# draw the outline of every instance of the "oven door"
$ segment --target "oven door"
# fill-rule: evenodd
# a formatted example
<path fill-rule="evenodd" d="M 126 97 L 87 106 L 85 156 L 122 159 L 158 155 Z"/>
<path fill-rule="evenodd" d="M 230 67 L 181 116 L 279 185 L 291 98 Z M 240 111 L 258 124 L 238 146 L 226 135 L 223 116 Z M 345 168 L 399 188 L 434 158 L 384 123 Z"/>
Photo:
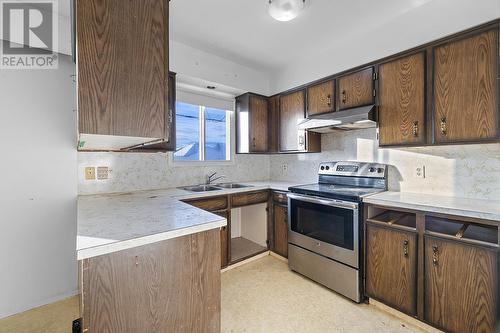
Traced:
<path fill-rule="evenodd" d="M 290 193 L 288 196 L 288 217 L 289 223 L 288 242 L 343 263 L 355 268 L 359 268 L 358 252 L 359 242 L 359 216 L 358 203 L 305 195 Z"/>

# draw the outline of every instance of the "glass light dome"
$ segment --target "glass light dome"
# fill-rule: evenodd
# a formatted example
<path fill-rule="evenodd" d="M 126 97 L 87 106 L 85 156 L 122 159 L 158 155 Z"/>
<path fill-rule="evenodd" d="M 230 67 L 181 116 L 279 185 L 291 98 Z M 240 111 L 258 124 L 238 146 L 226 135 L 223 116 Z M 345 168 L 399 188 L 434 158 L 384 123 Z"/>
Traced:
<path fill-rule="evenodd" d="M 305 0 L 269 0 L 269 14 L 275 19 L 279 21 L 289 21 L 297 17 L 302 9 L 304 8 Z"/>

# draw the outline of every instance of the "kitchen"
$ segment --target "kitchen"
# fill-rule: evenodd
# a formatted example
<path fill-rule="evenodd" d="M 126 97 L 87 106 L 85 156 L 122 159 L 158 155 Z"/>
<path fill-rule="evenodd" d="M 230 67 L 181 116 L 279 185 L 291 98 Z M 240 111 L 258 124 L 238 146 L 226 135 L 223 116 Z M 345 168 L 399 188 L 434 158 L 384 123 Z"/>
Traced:
<path fill-rule="evenodd" d="M 499 328 L 500 167 L 499 4 L 497 0 L 328 1 L 293 0 L 204 2 L 191 0 L 125 2 L 114 0 L 45 1 L 54 7 L 15 7 L 24 1 L 1 2 L 4 17 L 11 9 L 32 10 L 55 22 L 54 41 L 46 49 L 57 61 L 57 68 L 5 68 L 0 69 L 2 142 L 6 157 L 1 169 L 6 183 L 1 192 L 4 230 L 0 237 L 3 266 L 0 276 L 0 332 L 353 332 L 423 332 L 497 332 Z M 4 29 L 2 51 L 26 48 L 27 40 Z"/>

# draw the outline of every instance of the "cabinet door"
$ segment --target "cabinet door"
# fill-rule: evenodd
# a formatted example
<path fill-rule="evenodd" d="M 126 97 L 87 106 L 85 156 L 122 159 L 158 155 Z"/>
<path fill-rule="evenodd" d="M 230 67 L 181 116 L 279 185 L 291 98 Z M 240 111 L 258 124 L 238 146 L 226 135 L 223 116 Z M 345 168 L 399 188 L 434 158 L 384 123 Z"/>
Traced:
<path fill-rule="evenodd" d="M 221 252 L 221 268 L 224 268 L 228 266 L 229 260 L 228 261 L 229 255 L 228 256 L 229 246 L 229 233 L 230 227 L 229 229 L 230 221 L 230 215 L 228 211 L 219 211 L 221 212 L 216 212 L 217 215 L 224 217 L 227 221 L 227 225 L 223 227 L 222 226 L 220 230 Z"/>
<path fill-rule="evenodd" d="M 366 289 L 367 295 L 390 305 L 410 315 L 416 315 L 416 286 L 417 254 L 417 237 L 416 233 L 397 230 L 376 226 L 371 224 L 367 224 L 366 229 Z"/>
<path fill-rule="evenodd" d="M 373 81 L 373 68 L 370 68 L 341 77 L 338 80 L 338 90 L 339 108 L 340 110 L 372 104 L 374 103 L 373 88 L 374 90 Z"/>
<path fill-rule="evenodd" d="M 168 0 L 136 1 L 108 0 L 86 0 L 76 2 L 78 57 L 78 113 L 80 134 L 166 139 L 168 103 Z"/>
<path fill-rule="evenodd" d="M 270 117 L 269 126 L 270 126 L 269 133 L 269 152 L 277 152 L 279 149 L 279 123 L 280 101 L 280 95 L 275 95 L 277 96 L 270 97 L 268 101 L 269 117 Z"/>
<path fill-rule="evenodd" d="M 331 112 L 335 112 L 334 93 L 334 82 L 335 81 L 331 80 L 326 82 L 311 86 L 307 88 L 307 112 L 308 116 Z"/>
<path fill-rule="evenodd" d="M 274 225 L 274 244 L 275 248 L 273 251 L 282 256 L 287 257 L 288 253 L 288 228 L 287 224 L 288 216 L 287 207 L 282 205 L 274 205 L 274 215 L 273 219 Z"/>
<path fill-rule="evenodd" d="M 380 145 L 400 145 L 424 143 L 425 141 L 425 54 L 422 52 L 379 65 L 379 121 Z"/>
<path fill-rule="evenodd" d="M 268 102 L 267 98 L 259 96 L 254 95 L 250 95 L 249 103 L 250 123 L 250 152 L 268 152 L 268 138 L 269 134 L 268 129 L 269 129 L 268 124 L 269 120 L 268 115 Z"/>
<path fill-rule="evenodd" d="M 498 256 L 496 250 L 436 238 L 425 235 L 425 320 L 447 331 L 454 332 L 494 332 L 497 319 L 496 307 L 498 300 L 498 278 L 497 274 Z"/>
<path fill-rule="evenodd" d="M 281 96 L 280 105 L 280 151 L 284 152 L 289 151 L 304 151 L 306 148 L 306 140 L 305 136 L 306 134 L 304 130 L 299 130 L 298 123 L 305 118 L 305 93 L 303 89 L 302 90 Z"/>
<path fill-rule="evenodd" d="M 498 29 L 493 29 L 468 38 L 443 44 L 434 49 L 434 117 L 435 139 L 437 143 L 489 140 L 497 138 L 498 132 L 498 87 L 497 78 L 498 72 L 497 68 L 498 54 Z"/>

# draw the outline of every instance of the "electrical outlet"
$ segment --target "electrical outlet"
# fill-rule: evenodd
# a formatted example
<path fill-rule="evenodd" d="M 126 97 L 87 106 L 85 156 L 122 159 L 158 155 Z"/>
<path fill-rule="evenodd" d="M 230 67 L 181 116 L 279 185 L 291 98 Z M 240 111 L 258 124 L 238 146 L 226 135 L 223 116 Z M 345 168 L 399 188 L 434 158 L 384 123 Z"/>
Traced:
<path fill-rule="evenodd" d="M 97 179 L 100 180 L 105 180 L 109 179 L 109 174 L 110 170 L 109 167 L 105 166 L 101 166 L 97 167 Z"/>
<path fill-rule="evenodd" d="M 94 167 L 85 167 L 85 180 L 95 180 L 96 178 L 96 168 Z"/>
<path fill-rule="evenodd" d="M 288 165 L 285 163 L 281 165 L 281 172 L 283 176 L 286 176 L 288 171 Z"/>
<path fill-rule="evenodd" d="M 415 168 L 415 177 L 418 178 L 424 179 L 426 175 L 425 174 L 425 167 L 424 165 L 420 165 Z"/>

